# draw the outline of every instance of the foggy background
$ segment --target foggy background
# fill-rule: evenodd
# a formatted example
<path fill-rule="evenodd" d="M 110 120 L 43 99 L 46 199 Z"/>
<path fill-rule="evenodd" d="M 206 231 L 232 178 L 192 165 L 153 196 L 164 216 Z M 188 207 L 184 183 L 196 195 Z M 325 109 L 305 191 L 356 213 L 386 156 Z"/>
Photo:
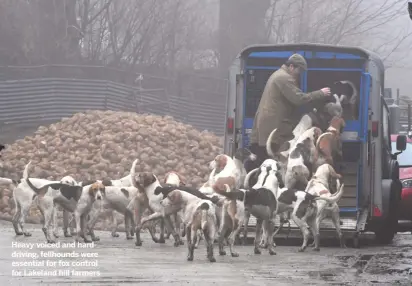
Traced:
<path fill-rule="evenodd" d="M 253 44 L 311 42 L 340 45 L 359 46 L 377 53 L 384 61 L 386 68 L 386 87 L 392 88 L 392 96 L 396 98 L 396 88 L 400 89 L 401 96 L 412 96 L 409 91 L 412 73 L 412 22 L 407 14 L 407 0 L 200 0 L 0 0 L 0 88 L 2 136 L 11 141 L 19 136 L 5 135 L 8 130 L 24 130 L 23 135 L 39 126 L 88 109 L 122 110 L 170 115 L 199 129 L 208 129 L 218 134 L 223 134 L 224 130 L 228 67 L 243 48 Z"/>
<path fill-rule="evenodd" d="M 384 59 L 387 70 L 387 87 L 400 88 L 405 95 L 409 87 L 408 80 L 411 75 L 412 61 L 410 50 L 412 46 L 411 29 L 412 23 L 407 15 L 407 1 L 390 0 L 187 0 L 14 0 L 0 0 L 0 65 L 81 64 L 106 65 L 134 70 L 141 66 L 154 66 L 172 73 L 177 69 L 219 69 L 220 74 L 224 76 L 231 61 L 244 46 L 259 43 L 315 42 L 359 46 L 375 51 Z"/>

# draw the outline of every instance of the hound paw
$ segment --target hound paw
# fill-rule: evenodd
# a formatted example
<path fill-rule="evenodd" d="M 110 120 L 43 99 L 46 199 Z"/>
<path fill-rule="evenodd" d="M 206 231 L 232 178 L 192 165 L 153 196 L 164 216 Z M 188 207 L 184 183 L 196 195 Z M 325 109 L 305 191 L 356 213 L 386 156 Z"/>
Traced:
<path fill-rule="evenodd" d="M 119 233 L 113 232 L 111 234 L 112 237 L 118 237 L 121 235 L 117 234 Z"/>
<path fill-rule="evenodd" d="M 64 233 L 64 237 L 72 237 L 72 235 L 70 233 L 66 232 Z"/>
<path fill-rule="evenodd" d="M 158 243 L 163 244 L 165 243 L 165 238 L 160 238 L 158 241 Z"/>
<path fill-rule="evenodd" d="M 84 243 L 92 243 L 93 241 L 86 238 L 83 239 Z"/>
<path fill-rule="evenodd" d="M 276 255 L 276 253 L 273 249 L 269 249 L 269 254 L 272 255 Z"/>
<path fill-rule="evenodd" d="M 221 251 L 219 251 L 219 255 L 221 256 L 225 256 L 226 254 L 227 253 L 223 250 Z"/>
<path fill-rule="evenodd" d="M 232 255 L 230 256 L 235 257 L 239 257 L 239 254 L 235 252 L 234 252 L 230 254 Z"/>
<path fill-rule="evenodd" d="M 16 232 L 16 235 L 19 236 L 25 234 L 22 232 Z"/>
<path fill-rule="evenodd" d="M 51 244 L 55 244 L 57 242 L 55 240 L 49 239 L 48 238 L 47 243 Z"/>
<path fill-rule="evenodd" d="M 300 248 L 299 247 L 298 252 L 304 252 L 305 250 L 305 248 Z"/>
<path fill-rule="evenodd" d="M 179 242 L 179 245 L 184 245 L 184 243 L 181 239 Z"/>
<path fill-rule="evenodd" d="M 187 261 L 193 261 L 193 256 L 190 255 L 187 257 Z"/>
<path fill-rule="evenodd" d="M 319 252 L 320 250 L 320 248 L 318 247 L 313 247 L 312 250 L 315 251 Z"/>
<path fill-rule="evenodd" d="M 25 232 L 23 233 L 25 237 L 29 237 L 33 235 L 29 232 Z"/>
<path fill-rule="evenodd" d="M 55 238 L 59 238 L 59 235 L 58 234 L 54 232 L 53 235 Z"/>
<path fill-rule="evenodd" d="M 92 237 L 91 241 L 92 240 L 93 241 L 100 241 L 100 238 L 98 236 Z"/>
<path fill-rule="evenodd" d="M 126 239 L 129 240 L 133 239 L 133 236 L 128 235 L 127 234 Z"/>
<path fill-rule="evenodd" d="M 142 246 L 142 241 L 136 241 L 135 244 L 137 246 Z"/>
<path fill-rule="evenodd" d="M 254 254 L 256 254 L 260 255 L 261 253 L 261 251 L 257 248 L 254 249 Z"/>
<path fill-rule="evenodd" d="M 215 257 L 211 257 L 210 259 L 209 257 L 209 261 L 213 263 L 213 262 L 217 262 L 216 261 Z"/>

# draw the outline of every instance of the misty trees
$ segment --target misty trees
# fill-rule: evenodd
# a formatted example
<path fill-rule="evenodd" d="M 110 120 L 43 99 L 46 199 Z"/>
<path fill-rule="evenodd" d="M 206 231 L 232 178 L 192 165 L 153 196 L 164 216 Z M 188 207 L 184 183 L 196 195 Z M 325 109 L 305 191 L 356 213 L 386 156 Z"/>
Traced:
<path fill-rule="evenodd" d="M 408 16 L 403 0 L 258 0 L 118 0 L 0 0 L 0 65 L 69 64 L 93 64 L 132 69 L 140 65 L 156 67 L 160 70 L 168 70 L 219 67 L 225 72 L 237 53 L 247 45 L 261 43 L 315 42 L 361 46 L 378 52 L 389 64 L 404 54 L 399 52 L 410 43 L 410 33 L 404 29 L 392 29 L 393 23 L 401 16 Z"/>

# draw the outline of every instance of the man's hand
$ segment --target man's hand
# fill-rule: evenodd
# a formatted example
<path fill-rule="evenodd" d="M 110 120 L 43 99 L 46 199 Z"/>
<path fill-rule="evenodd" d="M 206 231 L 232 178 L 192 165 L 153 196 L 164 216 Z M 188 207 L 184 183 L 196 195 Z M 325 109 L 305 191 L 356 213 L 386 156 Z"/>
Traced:
<path fill-rule="evenodd" d="M 322 88 L 321 90 L 325 96 L 327 96 L 331 95 L 331 91 L 329 87 L 324 87 L 326 88 Z"/>

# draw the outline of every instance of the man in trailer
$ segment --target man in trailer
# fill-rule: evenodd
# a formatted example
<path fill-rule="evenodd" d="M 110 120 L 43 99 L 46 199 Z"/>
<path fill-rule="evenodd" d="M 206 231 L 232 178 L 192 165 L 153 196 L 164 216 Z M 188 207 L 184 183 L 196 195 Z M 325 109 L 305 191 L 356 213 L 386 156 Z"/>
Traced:
<path fill-rule="evenodd" d="M 293 130 L 299 122 L 301 116 L 297 113 L 298 108 L 319 99 L 323 99 L 331 94 L 330 89 L 326 87 L 319 90 L 308 93 L 303 93 L 298 86 L 298 80 L 302 71 L 307 70 L 307 63 L 303 56 L 299 54 L 293 54 L 280 69 L 274 72 L 269 78 L 264 89 L 261 100 L 256 113 L 252 130 L 250 137 L 250 150 L 258 156 L 256 164 L 261 164 L 268 156 L 266 150 L 266 142 L 271 132 L 277 127 L 277 130 L 273 137 L 272 148 L 273 152 L 279 152 L 281 145 L 293 138 Z"/>

